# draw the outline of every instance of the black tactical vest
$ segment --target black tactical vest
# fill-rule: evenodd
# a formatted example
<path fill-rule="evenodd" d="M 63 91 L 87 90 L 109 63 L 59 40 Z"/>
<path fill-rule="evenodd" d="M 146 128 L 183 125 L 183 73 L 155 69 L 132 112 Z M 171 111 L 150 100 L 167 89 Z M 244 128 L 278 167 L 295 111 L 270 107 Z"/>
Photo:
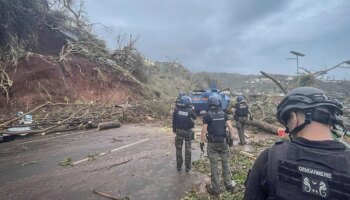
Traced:
<path fill-rule="evenodd" d="M 238 103 L 237 107 L 236 105 L 236 109 L 235 113 L 236 117 L 247 117 L 249 112 L 247 104 L 244 102 L 240 103 Z"/>
<path fill-rule="evenodd" d="M 180 107 L 175 110 L 176 113 L 177 111 L 176 123 L 176 127 L 180 129 L 188 130 L 192 128 L 193 128 L 194 123 L 191 117 L 191 113 L 189 112 L 193 112 L 189 109 L 191 108 L 184 107 Z"/>
<path fill-rule="evenodd" d="M 269 195 L 268 199 L 285 200 L 317 200 L 321 199 L 340 200 L 350 199 L 350 150 L 340 149 L 331 150 L 314 148 L 299 145 L 293 142 L 285 141 L 272 147 L 269 152 L 268 171 L 267 177 L 268 181 Z"/>
<path fill-rule="evenodd" d="M 224 138 L 226 138 L 226 128 L 225 113 L 222 111 L 208 111 L 208 114 L 211 120 L 211 122 L 212 123 L 208 124 L 208 138 L 209 142 L 224 142 Z"/>

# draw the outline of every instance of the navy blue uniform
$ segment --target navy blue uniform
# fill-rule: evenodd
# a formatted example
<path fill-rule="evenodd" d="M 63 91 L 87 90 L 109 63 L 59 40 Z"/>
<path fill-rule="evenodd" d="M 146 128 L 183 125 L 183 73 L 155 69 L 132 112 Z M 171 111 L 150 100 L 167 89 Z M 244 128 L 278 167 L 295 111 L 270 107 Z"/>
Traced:
<path fill-rule="evenodd" d="M 195 120 L 196 116 L 193 111 L 189 108 L 184 106 L 179 106 L 174 110 L 173 117 L 173 132 L 176 133 L 175 144 L 176 149 L 176 153 L 177 169 L 180 171 L 183 163 L 182 150 L 183 143 L 185 140 L 185 161 L 186 171 L 189 171 L 191 167 L 191 137 L 192 131 L 191 129 L 193 128 L 194 124 L 193 120 Z"/>
<path fill-rule="evenodd" d="M 249 200 L 282 199 L 304 200 L 325 199 L 350 199 L 350 150 L 342 143 L 335 141 L 312 141 L 302 138 L 296 138 L 291 142 L 287 141 L 279 143 L 261 153 L 248 176 L 246 183 L 246 187 L 244 199 Z"/>
<path fill-rule="evenodd" d="M 247 106 L 246 102 L 239 102 L 235 104 L 234 108 L 236 109 L 234 114 L 234 118 L 236 122 L 238 133 L 240 141 L 239 144 L 243 145 L 246 144 L 245 139 L 244 128 L 248 118 L 247 119 L 249 112 L 248 104 Z"/>
<path fill-rule="evenodd" d="M 222 111 L 218 109 L 210 109 L 203 118 L 203 123 L 208 125 L 207 129 L 208 133 L 208 146 L 207 150 L 208 156 L 210 160 L 211 170 L 211 187 L 213 191 L 217 194 L 221 193 L 220 189 L 220 185 L 218 171 L 218 161 L 220 160 L 222 165 L 222 169 L 224 181 L 225 186 L 228 191 L 232 191 L 231 177 L 231 173 L 229 167 L 229 147 L 226 141 L 226 122 L 229 120 L 226 114 Z"/>

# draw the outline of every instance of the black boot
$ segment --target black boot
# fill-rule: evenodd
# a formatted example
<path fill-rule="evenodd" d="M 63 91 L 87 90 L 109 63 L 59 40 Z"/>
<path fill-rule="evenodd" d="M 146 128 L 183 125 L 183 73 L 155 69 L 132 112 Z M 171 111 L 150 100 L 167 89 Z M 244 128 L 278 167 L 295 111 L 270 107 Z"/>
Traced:
<path fill-rule="evenodd" d="M 225 190 L 231 194 L 235 193 L 234 192 L 235 187 L 231 186 L 227 186 L 226 188 L 227 189 Z"/>
<path fill-rule="evenodd" d="M 220 196 L 220 193 L 213 190 L 214 189 L 210 186 L 206 186 L 207 192 L 212 195 L 214 196 L 218 196 L 216 197 Z"/>
<path fill-rule="evenodd" d="M 181 166 L 177 166 L 177 170 L 180 171 L 181 171 Z"/>

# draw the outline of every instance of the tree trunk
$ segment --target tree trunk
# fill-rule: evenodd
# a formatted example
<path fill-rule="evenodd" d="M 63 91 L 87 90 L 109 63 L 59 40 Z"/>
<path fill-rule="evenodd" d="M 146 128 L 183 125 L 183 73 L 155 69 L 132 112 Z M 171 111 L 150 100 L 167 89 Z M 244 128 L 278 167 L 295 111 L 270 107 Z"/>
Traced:
<path fill-rule="evenodd" d="M 113 128 L 117 128 L 121 127 L 121 123 L 118 121 L 111 121 L 113 122 L 108 122 L 100 123 L 98 126 L 98 130 L 108 129 Z"/>
<path fill-rule="evenodd" d="M 278 133 L 278 129 L 281 128 L 281 127 L 271 124 L 268 123 L 260 120 L 253 119 L 252 121 L 248 120 L 246 124 L 252 126 L 257 127 L 269 132 L 277 135 Z"/>

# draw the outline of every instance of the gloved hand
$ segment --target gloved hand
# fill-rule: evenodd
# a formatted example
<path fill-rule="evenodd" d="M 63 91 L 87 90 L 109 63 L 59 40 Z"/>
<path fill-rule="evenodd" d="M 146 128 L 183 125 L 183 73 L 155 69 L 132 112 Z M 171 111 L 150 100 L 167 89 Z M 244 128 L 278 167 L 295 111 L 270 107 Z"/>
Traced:
<path fill-rule="evenodd" d="M 232 147 L 233 145 L 233 139 L 230 138 L 229 145 L 229 147 Z"/>
<path fill-rule="evenodd" d="M 204 153 L 204 143 L 201 142 L 200 144 L 200 148 L 203 153 Z"/>
<path fill-rule="evenodd" d="M 176 133 L 176 128 L 173 128 L 173 133 Z"/>
<path fill-rule="evenodd" d="M 251 116 L 249 117 L 250 121 L 253 121 L 253 117 Z"/>

